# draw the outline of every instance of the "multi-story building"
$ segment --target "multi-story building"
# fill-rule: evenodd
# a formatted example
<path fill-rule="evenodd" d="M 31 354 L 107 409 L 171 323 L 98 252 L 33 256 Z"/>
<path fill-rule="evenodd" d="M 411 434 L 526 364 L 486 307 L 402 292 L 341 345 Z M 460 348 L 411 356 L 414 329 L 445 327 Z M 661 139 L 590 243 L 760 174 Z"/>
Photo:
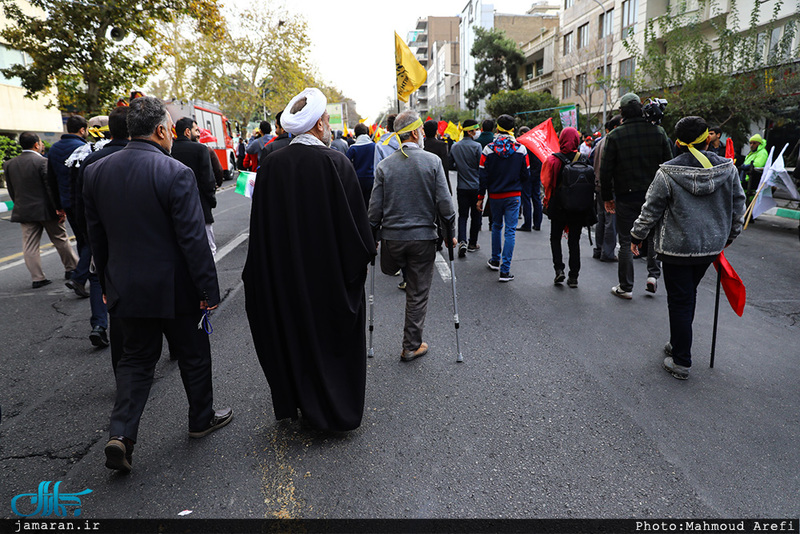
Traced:
<path fill-rule="evenodd" d="M 428 74 L 427 79 L 428 109 L 431 114 L 436 109 L 448 107 L 457 108 L 459 103 L 460 85 L 459 46 L 458 42 L 438 41 L 433 43 L 433 59 L 427 70 Z"/>
<path fill-rule="evenodd" d="M 445 42 L 458 46 L 459 36 L 459 17 L 426 17 L 418 19 L 416 29 L 408 34 L 408 45 L 412 50 L 416 50 L 415 57 L 429 72 L 434 64 L 439 50 L 445 47 Z M 431 91 L 435 91 L 437 80 L 433 80 L 429 77 L 425 84 L 412 94 L 409 100 L 410 105 L 422 115 L 427 114 L 430 108 L 429 101 L 429 95 Z"/>
<path fill-rule="evenodd" d="M 541 2 L 534 4 L 528 12 L 529 15 L 540 15 L 542 19 L 539 31 L 534 33 L 529 41 L 521 46 L 521 51 L 525 58 L 525 62 L 518 75 L 523 82 L 523 89 L 532 92 L 545 92 L 549 94 L 554 94 L 555 44 L 559 29 L 559 6 Z"/>
<path fill-rule="evenodd" d="M 51 143 L 57 140 L 59 135 L 63 132 L 63 124 L 61 114 L 55 105 L 49 106 L 56 103 L 55 93 L 37 97 L 33 99 L 25 98 L 25 90 L 21 84 L 21 80 L 14 78 L 7 78 L 0 74 L 0 108 L 4 110 L 0 114 L 0 135 L 6 135 L 15 136 L 25 131 L 37 132 L 44 139 Z M 26 54 L 11 48 L 5 43 L 0 40 L 0 69 L 10 67 L 16 64 L 25 64 L 31 60 Z M 27 14 L 37 14 L 36 10 L 26 2 L 18 2 L 19 7 Z M 0 9 L 0 28 L 5 27 L 9 22 Z"/>
<path fill-rule="evenodd" d="M 476 61 L 471 52 L 476 36 L 475 27 L 480 27 L 486 29 L 496 28 L 504 31 L 507 37 L 514 41 L 521 47 L 530 42 L 533 37 L 541 33 L 542 26 L 554 25 L 557 21 L 545 22 L 549 16 L 533 8 L 526 14 L 509 14 L 495 13 L 493 4 L 485 3 L 481 0 L 470 0 L 461 12 L 460 34 L 460 59 L 461 71 L 460 76 L 461 88 L 459 101 L 461 109 L 466 109 L 466 102 L 465 93 L 474 86 L 475 70 Z M 479 113 L 482 113 L 485 103 L 481 101 L 478 107 Z"/>

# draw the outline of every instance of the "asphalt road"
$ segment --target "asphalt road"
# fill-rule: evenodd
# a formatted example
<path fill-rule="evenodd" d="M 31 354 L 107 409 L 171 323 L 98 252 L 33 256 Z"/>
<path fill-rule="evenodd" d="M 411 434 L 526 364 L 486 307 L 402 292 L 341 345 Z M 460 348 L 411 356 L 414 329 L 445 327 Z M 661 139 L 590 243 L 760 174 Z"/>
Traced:
<path fill-rule="evenodd" d="M 32 291 L 28 272 L 14 255 L 21 250 L 19 226 L 0 219 L 0 406 L 0 517 L 14 517 L 9 504 L 14 495 L 34 492 L 41 480 L 62 481 L 63 491 L 94 490 L 82 499 L 84 518 L 175 518 L 186 509 L 190 518 L 579 518 L 797 517 L 800 503 L 800 429 L 799 247 L 796 224 L 769 217 L 750 227 L 725 253 L 748 287 L 748 305 L 739 319 L 722 298 L 715 368 L 708 368 L 716 277 L 711 269 L 699 287 L 692 377 L 678 382 L 659 368 L 668 334 L 666 296 L 662 286 L 654 297 L 644 293 L 645 264 L 637 260 L 634 300 L 618 300 L 608 293 L 616 281 L 616 266 L 595 261 L 584 235 L 580 288 L 554 287 L 546 220 L 542 232 L 518 233 L 512 270 L 517 280 L 504 285 L 485 267 L 491 240 L 485 228 L 480 237 L 481 250 L 456 263 L 463 363 L 457 365 L 450 284 L 436 271 L 425 331 L 431 353 L 412 363 L 400 363 L 404 294 L 395 287 L 399 279 L 379 274 L 376 280 L 375 359 L 369 360 L 365 412 L 362 428 L 347 434 L 322 434 L 274 418 L 269 390 L 254 353 L 240 278 L 246 252 L 250 201 L 228 189 L 219 193 L 215 230 L 222 255 L 217 264 L 224 301 L 212 317 L 215 405 L 235 408 L 231 425 L 199 441 L 187 438 L 186 404 L 177 365 L 162 357 L 142 422 L 131 474 L 125 477 L 105 469 L 103 452 L 115 389 L 108 350 L 96 350 L 89 344 L 89 304 L 63 286 L 57 254 L 43 256 L 45 272 L 57 283 Z"/>

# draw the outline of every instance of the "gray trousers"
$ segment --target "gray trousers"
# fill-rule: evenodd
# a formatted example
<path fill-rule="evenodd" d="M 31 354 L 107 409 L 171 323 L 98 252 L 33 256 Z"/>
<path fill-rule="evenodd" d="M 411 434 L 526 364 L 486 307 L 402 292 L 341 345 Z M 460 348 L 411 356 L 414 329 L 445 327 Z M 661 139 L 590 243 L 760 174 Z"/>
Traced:
<path fill-rule="evenodd" d="M 432 281 L 436 252 L 436 240 L 426 241 L 409 241 L 383 240 L 381 247 L 381 269 L 384 274 L 394 275 L 399 269 L 403 269 L 404 276 L 407 284 L 406 289 L 406 298 L 405 321 L 403 341 L 403 350 L 417 351 L 421 344 L 429 293 Z"/>
<path fill-rule="evenodd" d="M 39 248 L 43 231 L 46 231 L 63 264 L 65 271 L 72 271 L 76 269 L 78 261 L 78 256 L 70 245 L 64 223 L 57 220 L 21 223 L 23 248 L 23 256 L 26 266 L 30 272 L 32 281 L 42 281 L 46 279 L 42 268 Z"/>
<path fill-rule="evenodd" d="M 633 254 L 631 250 L 631 231 L 634 222 L 640 213 L 643 202 L 621 202 L 616 199 L 616 222 L 620 247 L 619 252 L 618 277 L 620 286 L 624 291 L 631 292 L 634 284 L 634 275 Z M 660 263 L 656 258 L 652 234 L 647 238 L 647 267 L 648 277 L 659 279 L 661 274 Z"/>

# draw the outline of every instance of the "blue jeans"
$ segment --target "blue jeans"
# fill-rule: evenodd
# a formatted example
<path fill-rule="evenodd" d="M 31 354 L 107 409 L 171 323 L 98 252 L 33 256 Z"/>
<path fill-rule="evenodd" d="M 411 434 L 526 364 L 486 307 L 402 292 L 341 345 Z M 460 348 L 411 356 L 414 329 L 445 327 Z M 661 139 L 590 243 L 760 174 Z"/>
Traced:
<path fill-rule="evenodd" d="M 90 284 L 90 296 L 91 316 L 90 323 L 92 327 L 99 326 L 106 329 L 108 328 L 107 307 L 102 298 L 102 288 L 96 273 L 90 271 L 88 277 Z"/>
<path fill-rule="evenodd" d="M 624 291 L 632 292 L 634 283 L 634 274 L 633 255 L 631 249 L 631 231 L 634 222 L 640 213 L 645 200 L 630 200 L 620 201 L 618 198 L 615 202 L 616 206 L 616 221 L 618 238 L 620 247 L 619 252 L 618 277 L 620 286 Z M 647 267 L 648 277 L 659 278 L 661 274 L 660 263 L 656 258 L 652 233 L 647 240 Z"/>
<path fill-rule="evenodd" d="M 520 197 L 511 197 L 503 199 L 489 199 L 489 204 L 491 209 L 492 231 L 492 261 L 501 261 L 500 271 L 503 273 L 509 273 L 515 244 L 515 239 L 516 225 L 519 217 Z M 504 237 L 501 233 L 505 223 L 505 228 Z"/>

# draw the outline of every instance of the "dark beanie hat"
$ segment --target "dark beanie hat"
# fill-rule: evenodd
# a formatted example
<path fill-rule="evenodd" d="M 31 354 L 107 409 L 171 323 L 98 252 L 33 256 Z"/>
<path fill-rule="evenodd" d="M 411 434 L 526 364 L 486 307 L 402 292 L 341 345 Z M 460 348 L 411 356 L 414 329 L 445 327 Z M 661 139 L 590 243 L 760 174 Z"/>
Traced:
<path fill-rule="evenodd" d="M 513 130 L 515 124 L 515 120 L 512 116 L 505 114 L 498 116 L 497 125 L 501 128 L 508 130 Z"/>

